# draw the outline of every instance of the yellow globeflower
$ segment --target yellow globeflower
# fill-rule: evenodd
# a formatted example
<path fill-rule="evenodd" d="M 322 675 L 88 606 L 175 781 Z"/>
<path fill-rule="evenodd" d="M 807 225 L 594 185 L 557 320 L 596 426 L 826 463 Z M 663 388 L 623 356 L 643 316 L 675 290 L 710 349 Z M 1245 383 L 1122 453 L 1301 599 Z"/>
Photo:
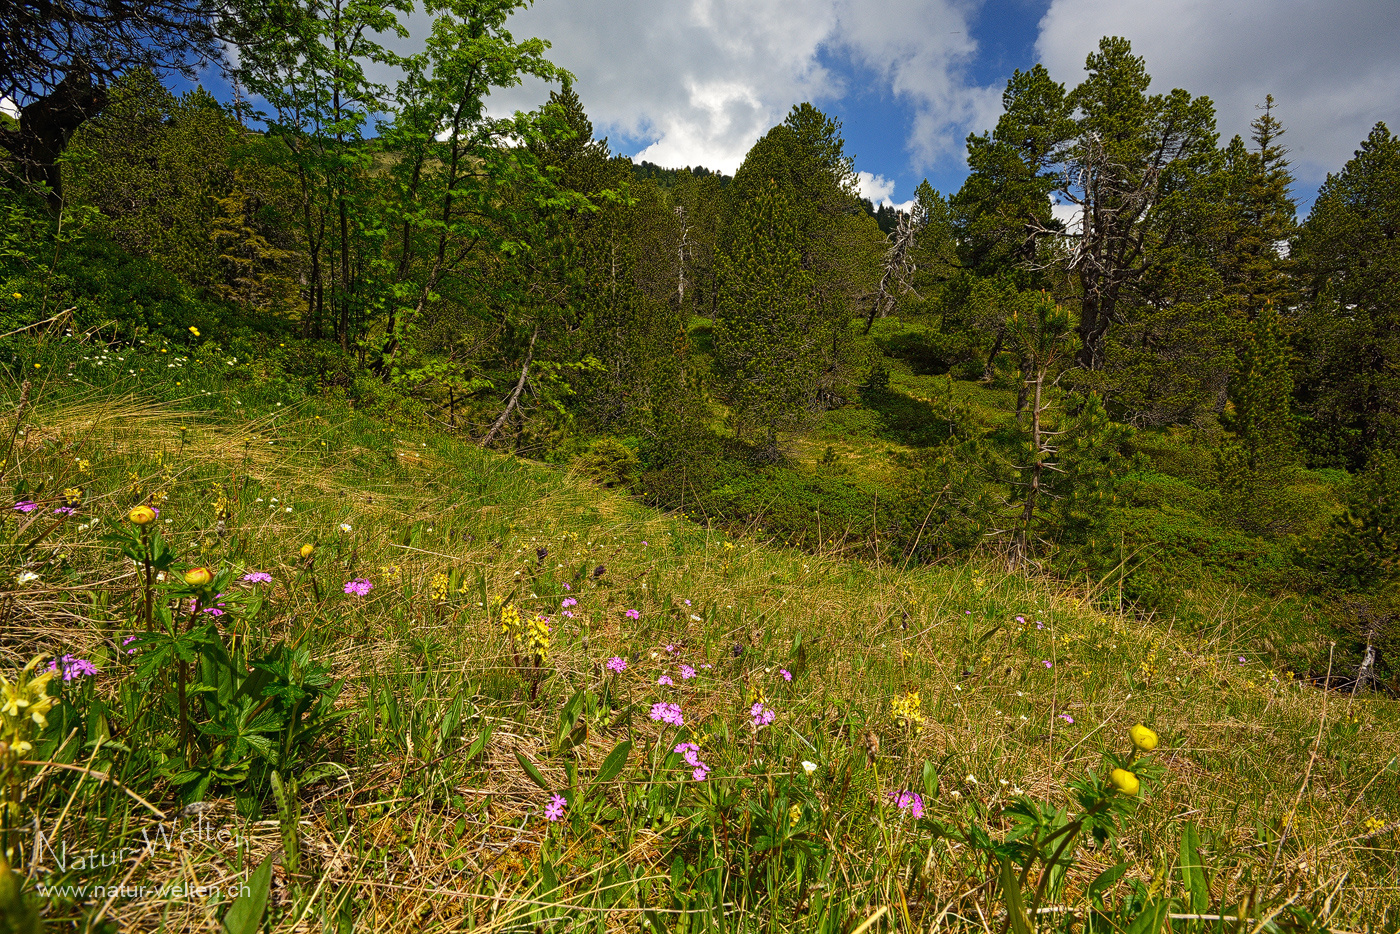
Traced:
<path fill-rule="evenodd" d="M 201 336 L 197 326 L 190 326 L 188 329 L 191 334 L 197 337 Z"/>
<path fill-rule="evenodd" d="M 1139 779 L 1133 772 L 1120 768 L 1115 768 L 1110 774 L 1110 781 L 1120 793 L 1133 796 L 1138 794 L 1140 787 Z"/>
<path fill-rule="evenodd" d="M 148 525 L 156 519 L 157 515 L 156 511 L 152 507 L 145 505 L 134 507 L 129 514 L 129 519 L 134 525 L 141 526 Z"/>
<path fill-rule="evenodd" d="M 1144 752 L 1150 752 L 1156 748 L 1159 742 L 1157 734 L 1151 729 L 1139 722 L 1130 729 L 1129 733 L 1133 743 L 1138 749 Z"/>
<path fill-rule="evenodd" d="M 212 581 L 214 576 L 211 570 L 203 566 L 198 566 L 187 570 L 184 574 L 184 579 L 187 584 L 191 586 L 200 587 L 206 586 Z"/>
<path fill-rule="evenodd" d="M 22 298 L 22 294 L 18 292 L 14 292 L 13 294 L 12 292 L 12 297 L 16 299 L 20 299 Z"/>
<path fill-rule="evenodd" d="M 299 553 L 303 559 L 310 557 L 314 551 L 314 545 L 307 543 L 302 546 Z"/>

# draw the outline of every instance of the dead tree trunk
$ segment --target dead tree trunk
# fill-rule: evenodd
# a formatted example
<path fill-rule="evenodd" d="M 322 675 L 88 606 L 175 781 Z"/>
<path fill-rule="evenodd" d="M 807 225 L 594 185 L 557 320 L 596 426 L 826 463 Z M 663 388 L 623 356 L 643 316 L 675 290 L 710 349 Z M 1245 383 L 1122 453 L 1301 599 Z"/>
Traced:
<path fill-rule="evenodd" d="M 503 412 L 495 421 L 480 443 L 482 447 L 488 446 L 502 427 L 506 424 L 509 418 L 516 408 L 527 382 L 529 371 L 532 364 L 534 347 L 538 334 L 538 325 L 531 338 L 526 357 L 516 384 Z"/>
<path fill-rule="evenodd" d="M 876 316 L 883 318 L 893 309 L 897 290 L 912 291 L 907 280 L 916 267 L 910 254 L 914 239 L 925 221 L 921 213 L 899 212 L 897 229 L 888 236 L 891 243 L 882 261 L 882 274 L 871 307 L 863 334 L 869 334 Z"/>

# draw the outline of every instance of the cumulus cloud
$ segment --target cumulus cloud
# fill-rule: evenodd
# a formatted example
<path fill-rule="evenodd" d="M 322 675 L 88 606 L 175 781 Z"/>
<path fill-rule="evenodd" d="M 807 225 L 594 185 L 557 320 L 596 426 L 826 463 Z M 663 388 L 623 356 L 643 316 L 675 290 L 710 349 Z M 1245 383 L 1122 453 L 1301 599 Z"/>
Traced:
<path fill-rule="evenodd" d="M 1135 54 L 1144 55 L 1155 93 L 1179 87 L 1214 99 L 1223 143 L 1237 133 L 1248 140 L 1249 126 L 1267 93 L 1276 97 L 1276 116 L 1288 130 L 1282 141 L 1288 147 L 1302 190 L 1318 184 L 1328 171 L 1338 171 L 1378 120 L 1400 130 L 1400 20 L 1394 0 L 1333 0 L 1327 4 L 1301 0 L 1154 0 L 1145 3 L 1116 0 L 1053 0 L 1040 23 L 1036 52 L 1054 77 L 1072 87 L 1082 78 L 1085 59 L 1103 35 L 1121 35 L 1132 41 Z"/>
<path fill-rule="evenodd" d="M 908 211 L 912 209 L 914 203 L 913 199 L 902 202 L 893 202 L 892 197 L 895 187 L 895 182 L 883 176 L 865 171 L 857 171 L 857 187 L 861 197 L 868 199 L 877 206 L 883 204 L 888 205 L 899 211 Z"/>
<path fill-rule="evenodd" d="M 888 0 L 877 5 L 855 0 L 539 0 L 509 21 L 515 36 L 537 35 L 552 42 L 551 58 L 577 75 L 577 89 L 599 134 L 622 136 L 626 154 L 670 166 L 701 165 L 733 173 L 752 144 L 798 102 L 830 103 L 852 92 L 849 63 L 878 76 L 883 92 L 904 99 L 915 112 L 913 127 L 890 127 L 891 133 L 906 134 L 911 161 L 916 169 L 961 154 L 961 139 L 968 129 L 995 116 L 1000 88 L 967 87 L 963 71 L 977 50 L 967 30 L 972 0 Z M 537 84 L 496 94 L 492 107 L 509 110 L 534 106 L 546 93 Z"/>

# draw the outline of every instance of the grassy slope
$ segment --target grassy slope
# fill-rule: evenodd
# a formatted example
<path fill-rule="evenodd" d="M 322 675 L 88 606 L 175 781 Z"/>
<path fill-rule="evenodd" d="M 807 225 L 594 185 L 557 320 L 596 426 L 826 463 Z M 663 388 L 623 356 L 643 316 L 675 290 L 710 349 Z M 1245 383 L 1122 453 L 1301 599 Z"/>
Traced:
<path fill-rule="evenodd" d="M 152 490 L 167 495 L 161 521 L 186 561 L 271 570 L 275 580 L 260 618 L 227 622 L 256 644 L 282 637 L 308 646 L 343 679 L 344 735 L 328 750 L 347 775 L 303 789 L 303 832 L 319 876 L 298 901 L 280 887 L 274 930 L 292 930 L 299 915 L 353 919 L 358 930 L 448 929 L 467 920 L 494 928 L 523 922 L 550 903 L 614 929 L 634 924 L 638 906 L 686 907 L 703 887 L 673 864 L 697 859 L 696 825 L 682 833 L 664 808 L 543 821 L 544 792 L 528 779 L 516 755 L 535 761 L 550 787 L 566 788 L 570 767 L 588 772 L 626 735 L 643 751 L 661 734 L 642 713 L 655 700 L 679 700 L 714 772 L 709 786 L 734 788 L 767 807 L 776 789 L 806 788 L 812 839 L 825 842 L 822 882 L 850 917 L 907 898 L 913 924 L 924 928 L 947 905 L 971 927 L 995 927 L 996 899 L 954 849 L 930 848 L 926 830 L 902 824 L 865 794 L 915 786 L 925 759 L 938 771 L 933 817 L 1006 829 L 999 810 L 1018 789 L 1056 801 L 1141 719 L 1159 730 L 1167 777 L 1147 798 L 1113 852 L 1085 852 L 1064 897 L 1072 902 L 1093 873 L 1125 857 L 1136 879 L 1170 878 L 1182 819 L 1206 828 L 1217 903 L 1229 904 L 1255 884 L 1265 896 L 1312 898 L 1348 872 L 1334 926 L 1378 921 L 1400 898 L 1393 830 L 1366 834 L 1400 815 L 1393 756 L 1400 734 L 1396 703 L 1377 697 L 1329 696 L 1280 677 L 1249 650 L 1255 618 L 1226 603 L 1194 634 L 1100 614 L 1072 594 L 974 565 L 901 570 L 764 547 L 655 513 L 564 473 L 483 453 L 457 437 L 407 432 L 259 378 L 231 383 L 242 367 L 206 353 L 188 365 L 177 388 L 156 347 L 101 361 L 36 349 L 40 370 L 64 375 L 40 387 L 5 479 L 25 478 L 35 500 L 77 484 L 89 490 L 82 514 L 61 524 L 21 561 L 10 547 L 5 581 L 28 569 L 40 579 L 11 589 L 0 663 L 11 669 L 37 651 L 83 655 L 103 668 L 96 682 L 66 690 L 111 693 L 130 670 L 117 654 L 135 596 L 135 574 L 99 544 L 99 533 Z M 68 840 L 98 848 L 135 837 L 153 818 L 118 792 L 50 774 L 27 799 L 43 826 L 53 827 L 71 793 Z M 216 882 L 246 871 L 279 843 L 275 821 L 247 822 L 219 795 L 205 821 L 238 826 L 249 853 L 201 843 L 149 859 L 131 880 Z M 551 671 L 534 702 L 505 640 L 478 602 L 484 594 L 554 617 Z M 781 877 L 734 886 L 727 911 L 801 928 L 809 896 Z M 200 927 L 219 906 L 196 899 L 135 899 L 106 910 L 123 928 Z M 586 742 L 573 752 L 549 753 L 560 704 L 582 687 L 600 696 Z M 606 794 L 625 804 L 667 772 L 635 755 Z M 927 726 L 912 736 L 890 720 L 891 697 L 918 689 Z M 747 706 L 759 690 L 778 718 L 751 746 Z M 431 578 L 449 570 L 466 588 L 444 605 L 429 599 Z M 305 541 L 318 541 L 319 600 L 295 553 Z M 916 899 L 901 867 L 927 851 L 930 868 Z M 128 777 L 139 792 L 170 811 L 169 792 L 149 776 Z M 57 899 L 52 917 L 90 917 L 99 903 Z M 28 540 L 46 518 L 10 516 L 9 541 Z M 376 584 L 368 598 L 342 596 L 339 584 L 361 576 Z M 492 723 L 484 755 L 468 763 L 461 753 Z M 627 674 L 611 680 L 601 666 L 613 654 L 630 659 Z M 715 858 L 739 876 L 743 843 Z M 222 490 L 231 516 L 218 530 L 214 505 Z M 120 772 L 122 753 L 102 752 L 96 764 Z M 682 682 L 679 663 L 715 666 Z M 866 752 L 870 732 L 884 739 L 870 769 Z M 573 620 L 557 613 L 564 596 L 577 598 Z M 801 759 L 819 764 L 810 781 L 800 776 Z M 701 791 L 676 781 L 676 802 Z M 562 884 L 549 892 L 543 860 Z"/>

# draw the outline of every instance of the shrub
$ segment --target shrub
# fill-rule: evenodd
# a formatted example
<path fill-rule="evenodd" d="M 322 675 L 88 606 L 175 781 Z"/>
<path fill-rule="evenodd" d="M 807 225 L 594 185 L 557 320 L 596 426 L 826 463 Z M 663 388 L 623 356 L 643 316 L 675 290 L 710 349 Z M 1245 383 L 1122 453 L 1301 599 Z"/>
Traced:
<path fill-rule="evenodd" d="M 574 464 L 577 469 L 605 487 L 619 487 L 630 488 L 637 476 L 640 466 L 640 461 L 635 451 L 617 439 L 610 437 L 602 437 L 595 440 L 575 459 Z"/>

